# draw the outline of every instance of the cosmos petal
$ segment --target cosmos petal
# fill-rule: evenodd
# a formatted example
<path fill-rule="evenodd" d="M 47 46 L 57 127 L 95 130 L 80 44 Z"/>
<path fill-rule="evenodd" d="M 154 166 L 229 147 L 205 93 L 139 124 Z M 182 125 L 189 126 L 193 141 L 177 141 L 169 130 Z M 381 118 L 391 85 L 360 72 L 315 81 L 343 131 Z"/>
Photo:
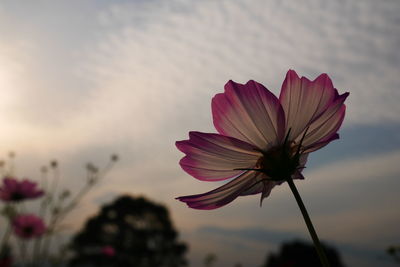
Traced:
<path fill-rule="evenodd" d="M 19 184 L 18 181 L 13 178 L 7 177 L 3 179 L 4 186 L 4 190 L 12 191 L 16 190 Z"/>
<path fill-rule="evenodd" d="M 284 137 L 285 126 L 284 117 L 284 113 L 277 97 L 261 84 L 251 80 L 244 85 L 230 81 L 225 86 L 225 92 L 215 96 L 212 101 L 212 109 L 214 126 L 220 134 L 234 137 L 252 144 L 261 149 L 265 149 L 279 143 Z"/>
<path fill-rule="evenodd" d="M 188 173 L 199 180 L 214 181 L 222 180 L 236 176 L 243 172 L 237 168 L 251 168 L 255 165 L 262 154 L 252 145 L 237 139 L 217 134 L 213 134 L 197 132 L 189 132 L 189 140 L 180 141 L 176 142 L 177 148 L 187 155 L 181 159 L 180 164 L 183 169 Z"/>
<path fill-rule="evenodd" d="M 313 152 L 322 148 L 331 142 L 331 141 L 339 139 L 339 134 L 335 133 L 328 138 L 324 140 L 313 144 L 304 148 L 304 153 L 309 153 Z"/>
<path fill-rule="evenodd" d="M 43 220 L 35 215 L 31 214 L 25 214 L 21 215 L 18 215 L 12 219 L 12 225 L 14 232 L 14 234 L 20 238 L 25 239 L 29 239 L 33 238 L 38 237 L 44 234 L 46 230 L 46 227 Z"/>
<path fill-rule="evenodd" d="M 0 198 L 4 201 L 21 201 L 27 199 L 31 199 L 36 198 L 43 195 L 44 191 L 37 189 L 37 183 L 30 181 L 26 179 L 22 181 L 19 181 L 15 178 L 7 177 L 3 179 L 3 185 L 0 189 Z"/>
<path fill-rule="evenodd" d="M 283 83 L 281 93 L 279 99 L 284 110 L 286 119 L 286 128 L 291 129 L 290 138 L 292 140 L 296 139 L 307 128 L 309 124 L 324 113 L 324 112 L 334 100 L 337 93 L 336 89 L 334 88 L 331 80 L 327 74 L 322 74 L 313 81 L 311 81 L 304 77 L 300 78 L 294 70 L 289 70 Z"/>
<path fill-rule="evenodd" d="M 336 134 L 342 123 L 345 115 L 345 111 L 346 107 L 343 103 L 346 98 L 349 94 L 344 94 L 339 96 L 335 102 L 334 101 L 323 114 L 310 124 L 309 128 L 306 135 L 304 139 L 303 146 L 310 148 L 317 144 L 325 143 L 328 140 L 332 140 L 336 139 L 332 137 L 336 136 Z"/>
<path fill-rule="evenodd" d="M 246 190 L 250 187 L 256 182 L 255 177 L 255 173 L 252 171 L 247 171 L 242 174 L 224 185 L 206 193 L 194 195 L 178 197 L 177 199 L 181 201 L 186 203 L 190 208 L 198 209 L 207 210 L 215 209 L 223 206 L 231 202 L 239 196 Z"/>
<path fill-rule="evenodd" d="M 251 195 L 257 194 L 263 191 L 264 187 L 263 183 L 266 182 L 270 182 L 267 180 L 271 178 L 266 175 L 266 174 L 259 172 L 254 172 L 253 170 L 254 176 L 254 183 L 249 187 L 242 191 L 240 195 L 242 196 Z"/>
<path fill-rule="evenodd" d="M 309 153 L 307 153 L 303 152 L 300 157 L 299 160 L 299 167 L 298 165 L 299 170 L 300 170 L 304 169 L 307 162 Z M 295 177 L 291 177 L 294 179 L 295 179 Z"/>
<path fill-rule="evenodd" d="M 37 184 L 33 182 L 26 179 L 22 181 L 21 181 L 19 185 L 19 189 L 20 193 L 21 194 L 27 198 L 35 198 L 43 195 L 44 193 L 44 191 L 36 189 L 37 185 Z"/>
<path fill-rule="evenodd" d="M 26 192 L 28 192 L 34 190 L 36 186 L 36 183 L 31 182 L 27 180 L 24 180 L 20 182 L 19 186 L 21 191 Z"/>
<path fill-rule="evenodd" d="M 271 181 L 269 182 L 263 183 L 263 189 L 261 193 L 260 204 L 261 207 L 263 200 L 269 196 L 273 188 L 277 185 L 279 185 L 283 183 L 283 181 L 278 181 L 280 182 L 275 181 Z"/>

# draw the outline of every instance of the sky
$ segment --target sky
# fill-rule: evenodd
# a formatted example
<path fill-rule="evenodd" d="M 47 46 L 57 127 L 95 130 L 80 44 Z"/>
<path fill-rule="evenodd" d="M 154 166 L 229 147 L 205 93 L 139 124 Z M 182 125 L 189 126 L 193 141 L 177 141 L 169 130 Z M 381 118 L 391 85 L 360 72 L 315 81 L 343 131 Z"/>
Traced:
<path fill-rule="evenodd" d="M 304 173 L 306 180 L 296 183 L 321 238 L 337 248 L 347 266 L 396 266 L 384 253 L 387 246 L 400 243 L 400 211 L 394 203 L 399 202 L 400 146 L 400 82 L 399 78 L 400 56 L 400 4 L 397 0 L 283 1 L 208 0 L 202 1 L 177 0 L 95 1 L 6 1 L 0 2 L 0 118 L 3 126 L 0 132 L 0 155 L 6 156 L 10 150 L 16 152 L 15 168 L 18 176 L 38 179 L 40 166 L 55 158 L 60 162 L 63 186 L 73 189 L 79 187 L 85 174 L 84 165 L 88 160 L 103 166 L 111 153 L 118 153 L 121 159 L 102 183 L 85 198 L 78 210 L 71 214 L 75 229 L 79 229 L 84 221 L 98 211 L 99 206 L 122 194 L 142 195 L 168 206 L 175 226 L 190 247 L 188 257 L 193 267 L 200 266 L 205 255 L 211 252 L 217 254 L 219 266 L 232 266 L 239 261 L 244 266 L 260 266 L 270 251 L 277 251 L 280 243 L 297 238 L 309 239 L 306 228 L 292 195 L 285 184 L 276 188 L 260 208 L 258 196 L 243 197 L 220 209 L 212 211 L 191 210 L 174 198 L 178 196 L 205 192 L 220 185 L 198 181 L 181 170 L 178 163 L 183 154 L 175 148 L 175 141 L 187 139 L 189 131 L 216 132 L 212 124 L 211 100 L 214 95 L 223 91 L 224 84 L 231 79 L 242 84 L 252 79 L 264 84 L 273 93 L 278 94 L 287 70 L 294 69 L 300 75 L 313 79 L 321 73 L 327 73 L 340 93 L 349 92 L 346 117 L 340 132 L 340 139 L 310 156 Z"/>

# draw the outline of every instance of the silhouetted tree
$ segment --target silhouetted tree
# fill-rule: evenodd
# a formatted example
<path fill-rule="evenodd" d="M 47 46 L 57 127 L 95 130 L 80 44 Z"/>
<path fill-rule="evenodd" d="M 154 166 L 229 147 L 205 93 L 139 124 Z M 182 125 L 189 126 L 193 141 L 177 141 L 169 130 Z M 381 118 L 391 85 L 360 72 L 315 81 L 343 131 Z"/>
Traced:
<path fill-rule="evenodd" d="M 140 267 L 175 267 L 186 266 L 186 261 L 184 255 L 187 249 L 186 245 L 177 240 L 178 235 L 171 223 L 168 211 L 164 206 L 154 203 L 142 197 L 136 198 L 128 196 L 122 196 L 109 205 L 103 206 L 99 214 L 88 221 L 82 231 L 76 235 L 72 242 L 71 249 L 75 252 L 75 256 L 70 262 L 70 266 L 122 266 L 127 267 L 131 266 Z"/>
<path fill-rule="evenodd" d="M 387 252 L 396 262 L 400 264 L 400 245 L 392 245 L 388 247 L 386 251 L 387 251 Z"/>
<path fill-rule="evenodd" d="M 267 260 L 263 267 L 320 267 L 322 266 L 316 251 L 313 245 L 299 241 L 293 241 L 282 244 L 280 250 L 279 254 L 270 253 Z M 323 247 L 331 267 L 344 267 L 344 265 L 341 261 L 340 257 L 338 253 L 334 248 L 324 245 L 322 245 Z"/>

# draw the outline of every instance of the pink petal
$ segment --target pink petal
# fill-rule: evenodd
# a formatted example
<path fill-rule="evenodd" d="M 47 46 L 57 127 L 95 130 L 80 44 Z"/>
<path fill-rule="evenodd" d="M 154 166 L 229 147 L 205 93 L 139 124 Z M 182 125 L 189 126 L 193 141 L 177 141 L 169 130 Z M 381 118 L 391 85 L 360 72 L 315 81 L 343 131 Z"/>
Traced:
<path fill-rule="evenodd" d="M 3 180 L 4 186 L 4 190 L 11 191 L 15 191 L 17 189 L 18 185 L 19 184 L 17 180 L 13 178 L 7 178 L 9 177 L 3 179 L 5 180 Z"/>
<path fill-rule="evenodd" d="M 269 196 L 273 188 L 277 185 L 281 185 L 284 181 L 279 181 L 267 180 L 270 178 L 265 176 L 261 178 L 259 176 L 256 182 L 247 189 L 240 194 L 240 196 L 252 195 L 256 194 L 261 193 L 260 202 L 260 207 L 262 204 L 263 199 Z"/>
<path fill-rule="evenodd" d="M 9 201 L 11 200 L 11 196 L 9 192 L 7 191 L 3 191 L 1 188 L 0 191 L 0 199 L 4 200 L 5 201 Z"/>
<path fill-rule="evenodd" d="M 305 153 L 301 154 L 301 155 L 299 159 L 299 170 L 302 170 L 305 166 L 307 162 L 308 158 L 309 153 L 308 155 L 308 153 Z M 295 179 L 295 177 L 291 177 L 294 179 Z"/>
<path fill-rule="evenodd" d="M 345 115 L 345 111 L 346 107 L 343 103 L 348 95 L 348 92 L 338 97 L 323 114 L 310 124 L 310 126 L 304 139 L 303 146 L 307 148 L 311 148 L 315 146 L 322 147 L 321 144 L 326 143 L 327 139 L 331 141 L 335 139 L 337 133 L 343 121 Z M 312 149 L 313 152 L 317 149 Z"/>
<path fill-rule="evenodd" d="M 36 183 L 26 179 L 19 183 L 19 192 L 26 198 L 36 198 L 44 194 L 44 192 L 35 188 L 37 187 L 37 183 Z"/>
<path fill-rule="evenodd" d="M 266 88 L 262 85 L 254 81 L 249 81 L 244 85 L 230 81 L 225 86 L 225 92 L 215 96 L 212 101 L 212 109 L 214 125 L 220 134 L 234 137 L 252 144 L 263 150 L 279 143 L 284 137 L 284 115 L 283 110 L 277 98 Z"/>
<path fill-rule="evenodd" d="M 339 139 L 339 134 L 336 133 L 334 134 L 328 138 L 326 140 L 315 143 L 307 147 L 305 147 L 305 153 L 309 153 L 317 150 L 322 148 L 328 144 L 332 141 L 338 139 Z"/>
<path fill-rule="evenodd" d="M 256 182 L 255 175 L 255 171 L 248 171 L 236 178 L 222 186 L 209 192 L 202 194 L 188 196 L 178 197 L 177 199 L 181 201 L 186 203 L 190 207 L 196 209 L 201 209 L 206 210 L 215 209 L 223 206 L 231 202 L 239 196 Z"/>
<path fill-rule="evenodd" d="M 268 176 L 263 173 L 255 171 L 253 171 L 254 175 L 254 183 L 249 187 L 241 192 L 240 196 L 252 195 L 257 194 L 263 192 L 265 182 L 269 183 L 273 181 L 269 181 L 268 179 L 271 179 Z"/>
<path fill-rule="evenodd" d="M 21 191 L 25 193 L 25 192 L 29 192 L 35 190 L 36 184 L 36 183 L 30 181 L 25 179 L 26 180 L 21 181 L 19 185 L 20 189 L 19 187 L 20 191 Z"/>
<path fill-rule="evenodd" d="M 256 194 L 261 193 L 260 202 L 260 206 L 262 205 L 262 201 L 269 196 L 273 188 L 277 185 L 279 185 L 283 183 L 285 181 L 281 181 L 265 180 L 264 178 L 263 182 L 258 182 L 253 185 L 249 188 L 241 193 L 240 196 L 252 195 Z"/>
<path fill-rule="evenodd" d="M 293 140 L 297 138 L 311 122 L 320 116 L 334 100 L 337 93 L 333 86 L 332 82 L 327 74 L 322 74 L 313 81 L 311 81 L 304 77 L 299 78 L 295 71 L 289 70 L 283 83 L 281 93 L 279 99 L 285 112 L 286 120 L 286 129 L 291 128 L 290 139 Z"/>
<path fill-rule="evenodd" d="M 28 239 L 42 235 L 45 231 L 46 227 L 42 219 L 32 214 L 27 214 L 23 215 L 19 215 L 13 218 L 12 224 L 14 229 L 14 233 L 19 237 L 24 239 Z M 28 228 L 28 227 L 33 230 L 27 233 L 24 229 Z"/>
<path fill-rule="evenodd" d="M 269 196 L 273 188 L 277 185 L 279 185 L 283 183 L 285 181 L 271 181 L 269 182 L 263 183 L 263 188 L 260 200 L 260 206 L 262 205 L 262 201 Z"/>
<path fill-rule="evenodd" d="M 240 140 L 230 137 L 217 134 L 213 134 L 197 132 L 189 132 L 189 140 L 180 141 L 176 142 L 177 148 L 187 155 L 180 160 L 181 167 L 188 173 L 199 180 L 214 181 L 222 180 L 236 176 L 244 171 L 234 169 L 243 168 L 252 168 L 257 162 L 257 161 L 262 155 L 254 146 Z"/>

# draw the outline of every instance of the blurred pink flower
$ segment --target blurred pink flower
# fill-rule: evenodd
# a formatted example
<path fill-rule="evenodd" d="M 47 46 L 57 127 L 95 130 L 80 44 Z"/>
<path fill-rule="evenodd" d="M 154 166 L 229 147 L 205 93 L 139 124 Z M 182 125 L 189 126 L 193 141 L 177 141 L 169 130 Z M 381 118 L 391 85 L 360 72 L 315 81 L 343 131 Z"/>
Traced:
<path fill-rule="evenodd" d="M 3 184 L 0 188 L 0 199 L 7 202 L 12 201 L 21 201 L 27 199 L 32 199 L 37 198 L 43 195 L 44 193 L 43 191 L 36 188 L 37 184 L 33 182 L 26 179 L 21 181 L 11 177 L 5 177 L 3 180 Z"/>
<path fill-rule="evenodd" d="M 14 232 L 17 236 L 23 239 L 29 239 L 37 237 L 43 235 L 46 230 L 46 227 L 42 219 L 32 214 L 25 214 L 23 215 L 19 215 L 15 217 L 12 221 L 12 224 Z"/>
<path fill-rule="evenodd" d="M 101 254 L 105 255 L 106 256 L 111 257 L 115 256 L 116 253 L 114 248 L 111 246 L 105 246 L 101 248 Z"/>
<path fill-rule="evenodd" d="M 304 77 L 299 78 L 295 71 L 289 70 L 283 83 L 279 99 L 261 84 L 251 80 L 244 85 L 230 81 L 225 86 L 225 92 L 216 95 L 212 101 L 213 123 L 219 134 L 195 132 L 189 132 L 189 140 L 180 141 L 176 142 L 177 148 L 187 155 L 180 160 L 181 167 L 188 173 L 199 180 L 208 181 L 218 181 L 234 178 L 223 186 L 203 194 L 180 197 L 176 198 L 186 203 L 189 207 L 197 209 L 214 209 L 228 204 L 239 196 L 251 195 L 261 193 L 261 201 L 270 194 L 273 187 L 282 183 L 288 178 L 299 179 L 305 179 L 301 173 L 306 163 L 308 154 L 323 147 L 332 141 L 339 138 L 337 132 L 341 125 L 345 114 L 345 107 L 344 102 L 349 93 L 339 95 L 327 74 L 322 74 L 313 81 Z"/>

